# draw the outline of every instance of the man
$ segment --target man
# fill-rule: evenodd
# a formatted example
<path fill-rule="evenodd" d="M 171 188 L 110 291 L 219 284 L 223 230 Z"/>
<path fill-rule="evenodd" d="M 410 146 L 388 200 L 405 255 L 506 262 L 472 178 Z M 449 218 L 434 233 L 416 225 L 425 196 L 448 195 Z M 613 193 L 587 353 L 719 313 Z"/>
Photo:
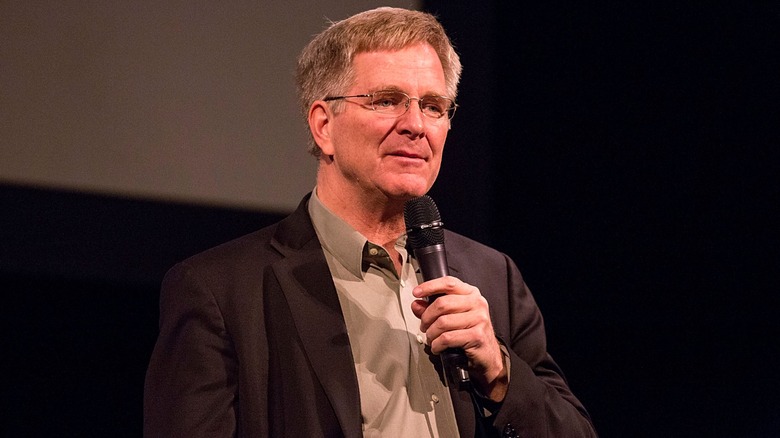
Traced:
<path fill-rule="evenodd" d="M 406 200 L 426 194 L 436 179 L 451 119 L 461 69 L 459 60 L 440 24 L 427 13 L 380 7 L 334 24 L 305 47 L 298 65 L 299 90 L 312 138 L 311 151 L 319 161 L 316 187 L 293 214 L 277 224 L 205 252 L 176 265 L 167 275 L 162 287 L 160 333 L 149 367 L 145 390 L 145 435 L 150 436 L 218 436 L 277 437 L 346 436 L 433 437 L 472 436 L 596 436 L 586 411 L 570 391 L 555 362 L 547 355 L 542 318 L 514 263 L 504 255 L 454 233 L 446 233 L 450 275 L 422 283 L 416 259 L 407 251 L 403 210 Z M 445 382 L 437 354 L 454 346 L 465 350 L 473 391 L 461 391 Z M 425 299 L 442 293 L 434 302 Z"/>

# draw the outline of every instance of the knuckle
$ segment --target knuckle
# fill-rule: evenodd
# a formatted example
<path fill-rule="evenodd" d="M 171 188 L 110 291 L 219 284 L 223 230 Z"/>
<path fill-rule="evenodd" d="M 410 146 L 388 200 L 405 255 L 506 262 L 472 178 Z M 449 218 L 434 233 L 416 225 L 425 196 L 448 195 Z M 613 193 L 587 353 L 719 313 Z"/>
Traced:
<path fill-rule="evenodd" d="M 449 329 L 451 326 L 451 317 L 447 314 L 445 314 L 440 316 L 437 320 L 438 327 L 444 331 L 445 330 Z"/>
<path fill-rule="evenodd" d="M 437 313 L 438 313 L 443 316 L 443 315 L 448 313 L 450 311 L 451 307 L 449 300 L 445 299 L 437 299 L 434 305 L 436 306 Z"/>
<path fill-rule="evenodd" d="M 445 277 L 444 284 L 445 287 L 450 290 L 455 289 L 458 283 L 457 279 L 453 277 Z"/>
<path fill-rule="evenodd" d="M 439 335 L 437 339 L 440 345 L 445 348 L 450 346 L 452 341 L 453 336 L 451 332 L 444 332 Z"/>

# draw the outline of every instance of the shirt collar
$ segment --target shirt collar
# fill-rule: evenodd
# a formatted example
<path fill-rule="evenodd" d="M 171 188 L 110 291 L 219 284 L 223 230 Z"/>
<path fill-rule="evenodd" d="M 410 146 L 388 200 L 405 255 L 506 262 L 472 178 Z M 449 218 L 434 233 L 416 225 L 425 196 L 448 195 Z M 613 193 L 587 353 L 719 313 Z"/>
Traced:
<path fill-rule="evenodd" d="M 316 232 L 323 249 L 327 251 L 355 276 L 362 277 L 362 263 L 363 251 L 367 243 L 367 239 L 325 206 L 318 198 L 315 188 L 308 204 L 308 209 Z"/>

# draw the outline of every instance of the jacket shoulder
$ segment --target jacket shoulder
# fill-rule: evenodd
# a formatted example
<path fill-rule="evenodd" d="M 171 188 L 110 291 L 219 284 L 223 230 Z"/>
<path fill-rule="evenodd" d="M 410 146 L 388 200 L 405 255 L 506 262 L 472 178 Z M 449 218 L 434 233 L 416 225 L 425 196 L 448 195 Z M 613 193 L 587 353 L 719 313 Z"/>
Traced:
<path fill-rule="evenodd" d="M 460 262 L 467 262 L 481 264 L 490 264 L 497 263 L 504 264 L 507 257 L 505 254 L 491 247 L 472 239 L 457 233 L 445 229 L 445 246 L 449 257 L 453 258 Z"/>
<path fill-rule="evenodd" d="M 185 259 L 180 263 L 196 267 L 205 268 L 211 266 L 215 266 L 226 263 L 235 263 L 238 261 L 247 261 L 268 258 L 279 254 L 270 244 L 278 224 L 277 223 L 245 235 L 236 238 L 200 252 Z"/>
<path fill-rule="evenodd" d="M 315 232 L 307 211 L 308 195 L 301 202 L 297 209 L 291 214 L 280 221 L 253 232 L 226 242 L 185 259 L 181 264 L 201 269 L 220 268 L 227 269 L 231 267 L 237 268 L 243 266 L 247 266 L 256 269 L 260 268 L 304 247 L 317 245 Z"/>

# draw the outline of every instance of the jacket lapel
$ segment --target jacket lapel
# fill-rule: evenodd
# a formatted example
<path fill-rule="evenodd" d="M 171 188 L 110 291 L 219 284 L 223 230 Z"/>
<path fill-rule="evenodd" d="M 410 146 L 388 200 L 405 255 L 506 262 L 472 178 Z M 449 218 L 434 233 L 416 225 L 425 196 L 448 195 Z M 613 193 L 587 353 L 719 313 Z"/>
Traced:
<path fill-rule="evenodd" d="M 306 210 L 307 196 L 294 214 L 280 223 L 273 244 L 285 257 L 273 265 L 273 270 L 287 300 L 295 325 L 311 365 L 331 403 L 345 436 L 350 437 L 362 437 L 358 385 L 348 336 L 336 290 L 322 250 Z"/>

